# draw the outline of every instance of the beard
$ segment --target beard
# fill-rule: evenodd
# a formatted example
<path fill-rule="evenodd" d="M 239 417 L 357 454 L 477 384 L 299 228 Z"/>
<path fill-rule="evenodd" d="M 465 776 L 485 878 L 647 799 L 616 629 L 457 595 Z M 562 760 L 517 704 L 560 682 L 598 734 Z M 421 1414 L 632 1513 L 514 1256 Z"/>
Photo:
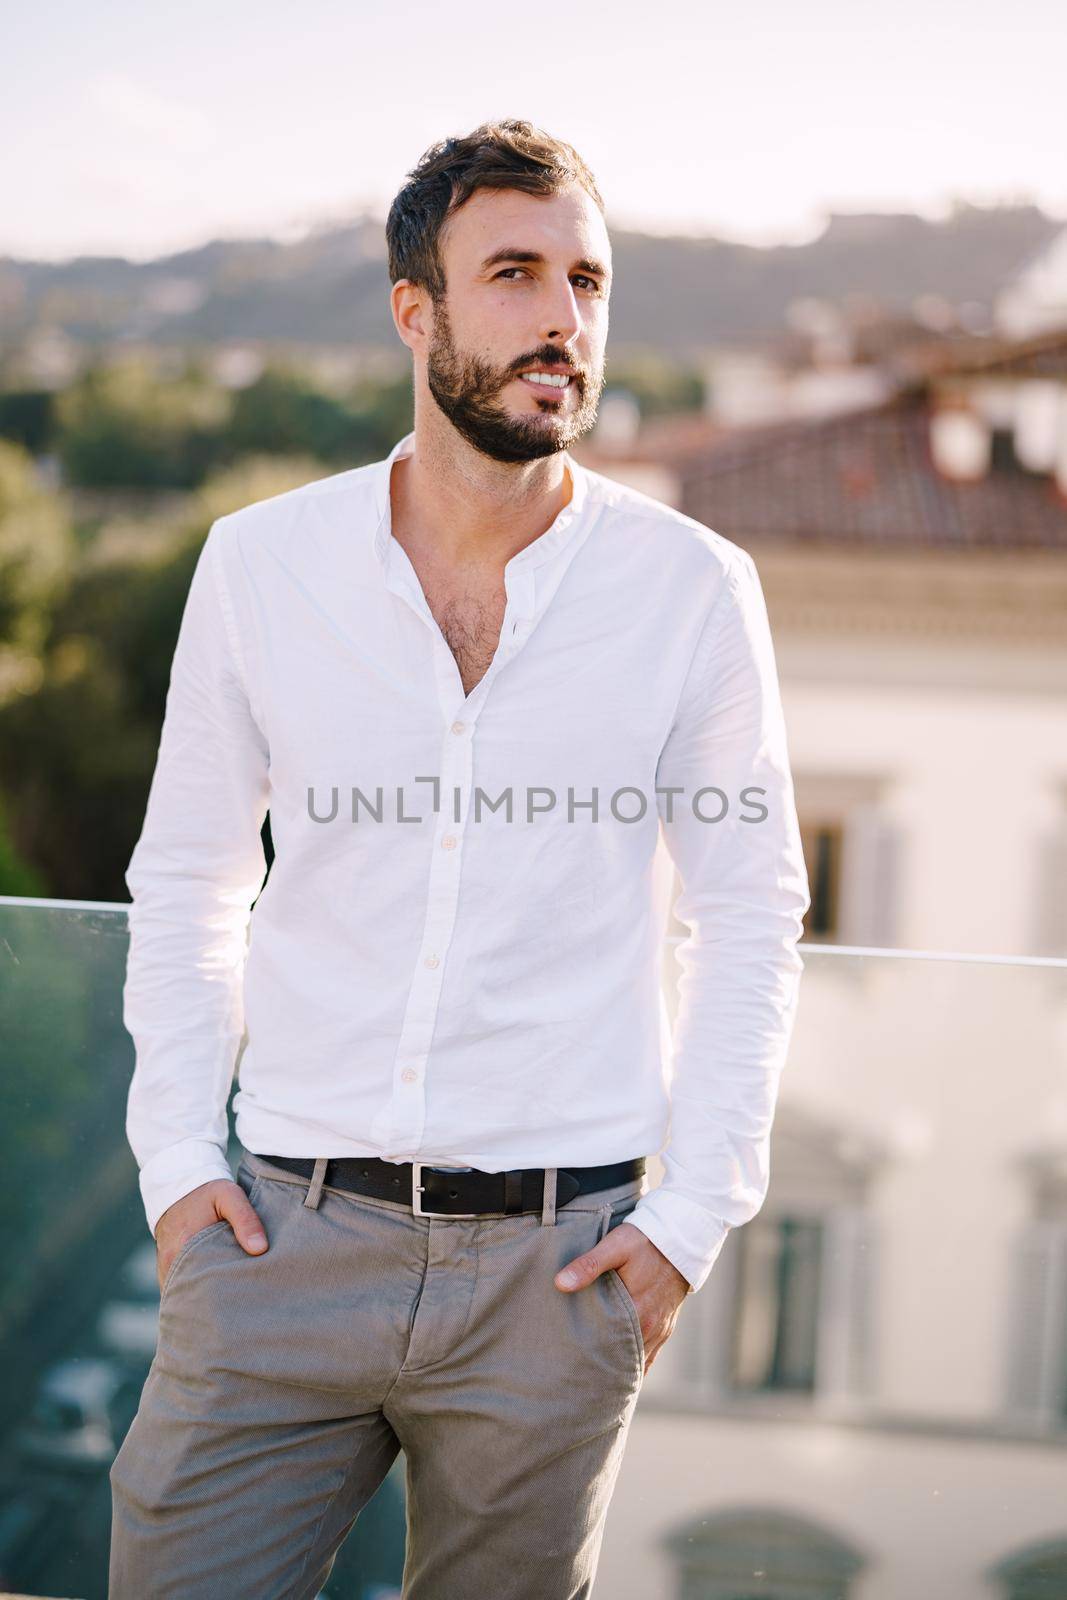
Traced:
<path fill-rule="evenodd" d="M 566 449 L 594 426 L 604 381 L 603 369 L 592 374 L 574 367 L 563 349 L 546 345 L 501 369 L 473 354 L 462 355 L 456 348 L 444 301 L 434 303 L 434 329 L 427 360 L 427 383 L 440 410 L 469 444 L 490 458 L 505 463 L 521 463 L 553 455 Z M 571 384 L 555 398 L 538 399 L 540 416 L 513 416 L 497 398 L 520 371 L 539 361 L 571 365 Z M 578 401 L 572 408 L 566 396 L 575 389 Z"/>

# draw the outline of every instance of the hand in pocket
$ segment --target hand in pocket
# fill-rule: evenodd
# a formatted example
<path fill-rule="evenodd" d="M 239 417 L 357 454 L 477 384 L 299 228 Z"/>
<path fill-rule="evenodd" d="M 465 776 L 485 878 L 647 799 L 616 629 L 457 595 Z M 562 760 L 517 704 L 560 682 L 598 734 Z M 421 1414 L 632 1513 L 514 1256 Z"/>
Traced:
<path fill-rule="evenodd" d="M 238 1242 L 248 1254 L 261 1254 L 269 1247 L 264 1226 L 241 1185 L 233 1180 L 215 1179 L 199 1186 L 172 1204 L 158 1219 L 155 1231 L 157 1250 L 157 1274 L 161 1291 L 171 1268 L 179 1253 L 193 1236 L 220 1220 L 228 1221 Z"/>

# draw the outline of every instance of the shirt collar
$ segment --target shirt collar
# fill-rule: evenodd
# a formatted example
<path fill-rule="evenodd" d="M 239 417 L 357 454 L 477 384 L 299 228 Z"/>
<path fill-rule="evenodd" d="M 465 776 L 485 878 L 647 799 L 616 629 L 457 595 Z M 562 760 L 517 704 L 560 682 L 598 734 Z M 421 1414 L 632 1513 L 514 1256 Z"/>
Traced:
<path fill-rule="evenodd" d="M 568 452 L 564 452 L 565 467 L 570 477 L 572 488 L 571 498 L 548 529 L 511 559 L 508 564 L 509 568 L 533 569 L 541 566 L 565 548 L 580 525 L 589 500 L 588 473 Z M 391 527 L 390 481 L 393 462 L 414 452 L 415 434 L 413 430 L 400 439 L 383 461 L 378 463 L 375 480 L 375 506 L 378 519 L 374 542 L 375 553 L 384 569 L 388 568 Z"/>

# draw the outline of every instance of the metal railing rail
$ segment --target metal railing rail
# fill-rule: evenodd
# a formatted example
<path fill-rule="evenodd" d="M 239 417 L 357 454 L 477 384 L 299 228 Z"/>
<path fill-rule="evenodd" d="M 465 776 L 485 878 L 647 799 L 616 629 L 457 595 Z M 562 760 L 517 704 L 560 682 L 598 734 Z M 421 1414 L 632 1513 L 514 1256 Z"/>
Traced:
<path fill-rule="evenodd" d="M 1015 966 L 1028 966 L 1067 970 L 1067 957 L 1014 955 L 952 951 L 937 951 L 892 947 L 853 946 L 801 941 L 797 948 L 806 956 L 815 955 L 853 956 L 896 959 L 961 962 Z M 0 895 L 0 907 L 8 906 L 29 908 L 127 912 L 132 902 L 87 901 Z M 684 942 L 686 935 L 667 935 L 668 945 L 678 945 Z"/>

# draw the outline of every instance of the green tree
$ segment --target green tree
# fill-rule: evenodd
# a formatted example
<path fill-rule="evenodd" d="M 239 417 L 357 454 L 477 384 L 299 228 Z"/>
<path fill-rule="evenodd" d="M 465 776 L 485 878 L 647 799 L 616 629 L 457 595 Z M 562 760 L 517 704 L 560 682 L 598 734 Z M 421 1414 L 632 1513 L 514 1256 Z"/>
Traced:
<path fill-rule="evenodd" d="M 628 390 L 637 399 L 642 418 L 647 420 L 651 417 L 699 410 L 704 402 L 704 381 L 701 372 L 652 353 L 642 355 L 632 354 L 609 364 L 609 380 L 612 386 Z"/>
<path fill-rule="evenodd" d="M 350 447 L 354 418 L 344 403 L 319 391 L 300 374 L 276 367 L 268 368 L 254 383 L 236 392 L 226 440 L 233 455 L 275 452 L 312 455 L 326 461 L 337 459 Z"/>
<path fill-rule="evenodd" d="M 231 407 L 230 392 L 188 374 L 161 381 L 145 363 L 132 360 L 112 366 L 91 367 L 57 400 L 58 449 L 67 481 L 82 486 L 113 487 L 195 488 L 223 457 Z"/>
<path fill-rule="evenodd" d="M 55 397 L 51 390 L 16 389 L 0 391 L 0 436 L 21 445 L 37 456 L 50 449 L 53 442 Z"/>
<path fill-rule="evenodd" d="M 197 495 L 197 513 L 205 531 L 214 520 L 256 502 L 270 498 L 326 476 L 330 469 L 321 461 L 311 456 L 255 454 L 240 458 L 230 466 L 213 474 Z"/>
<path fill-rule="evenodd" d="M 234 397 L 233 414 L 226 437 L 233 455 L 270 453 L 307 454 L 332 465 L 358 466 L 386 454 L 398 436 L 411 429 L 412 407 L 411 379 L 393 380 L 367 379 L 358 383 L 342 398 L 321 391 L 308 376 L 274 365 Z"/>
<path fill-rule="evenodd" d="M 21 857 L 16 848 L 10 833 L 6 812 L 7 808 L 4 798 L 0 794 L 0 896 L 43 897 L 47 891 L 44 876 Z"/>
<path fill-rule="evenodd" d="M 37 482 L 32 458 L 22 446 L 0 438 L 0 706 L 14 694 L 30 690 L 39 679 L 39 657 L 47 629 L 49 608 L 67 581 L 75 547 L 64 500 Z"/>

